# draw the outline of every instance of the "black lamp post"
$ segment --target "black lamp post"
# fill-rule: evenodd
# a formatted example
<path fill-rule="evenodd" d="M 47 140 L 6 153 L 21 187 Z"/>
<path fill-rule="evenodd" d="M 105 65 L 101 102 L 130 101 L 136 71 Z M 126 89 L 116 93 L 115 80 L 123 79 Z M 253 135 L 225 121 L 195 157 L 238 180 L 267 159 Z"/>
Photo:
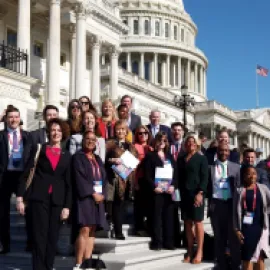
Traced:
<path fill-rule="evenodd" d="M 183 110 L 183 117 L 184 131 L 184 135 L 186 135 L 187 129 L 187 119 L 186 115 L 188 107 L 193 106 L 195 105 L 195 101 L 193 97 L 191 97 L 188 93 L 188 87 L 185 85 L 184 84 L 181 88 L 182 92 L 181 96 L 177 96 L 177 94 L 174 98 L 174 103 L 175 105 Z"/>

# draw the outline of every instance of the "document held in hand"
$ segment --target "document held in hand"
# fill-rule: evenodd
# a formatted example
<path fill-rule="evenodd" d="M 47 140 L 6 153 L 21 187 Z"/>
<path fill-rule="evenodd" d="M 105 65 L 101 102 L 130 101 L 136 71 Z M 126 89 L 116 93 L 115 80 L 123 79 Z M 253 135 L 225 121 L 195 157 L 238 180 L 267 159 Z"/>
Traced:
<path fill-rule="evenodd" d="M 130 175 L 132 171 L 136 169 L 139 163 L 139 160 L 132 154 L 127 150 L 122 154 L 123 155 L 119 158 L 121 159 L 121 164 L 119 165 L 113 165 L 112 168 L 123 180 L 126 180 L 129 175 Z"/>
<path fill-rule="evenodd" d="M 155 173 L 155 186 L 162 189 L 163 192 L 166 192 L 169 188 L 172 182 L 173 176 L 173 168 L 170 166 L 164 166 L 164 168 L 158 167 L 156 168 Z"/>

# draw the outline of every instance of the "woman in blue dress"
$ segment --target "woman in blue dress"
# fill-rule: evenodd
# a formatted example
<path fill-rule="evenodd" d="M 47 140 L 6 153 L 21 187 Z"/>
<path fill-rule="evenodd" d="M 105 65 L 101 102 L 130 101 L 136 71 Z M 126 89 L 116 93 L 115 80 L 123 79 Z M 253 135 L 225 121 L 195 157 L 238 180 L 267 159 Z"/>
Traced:
<path fill-rule="evenodd" d="M 242 254 L 243 270 L 253 269 L 253 263 L 255 268 L 260 270 L 264 269 L 264 259 L 269 256 L 268 251 L 268 245 L 269 225 L 268 212 L 267 210 L 270 205 L 270 192 L 265 185 L 257 183 L 257 169 L 251 166 L 243 169 L 244 186 L 239 193 L 235 193 L 234 204 L 234 224 L 237 236 L 242 246 L 241 248 Z"/>

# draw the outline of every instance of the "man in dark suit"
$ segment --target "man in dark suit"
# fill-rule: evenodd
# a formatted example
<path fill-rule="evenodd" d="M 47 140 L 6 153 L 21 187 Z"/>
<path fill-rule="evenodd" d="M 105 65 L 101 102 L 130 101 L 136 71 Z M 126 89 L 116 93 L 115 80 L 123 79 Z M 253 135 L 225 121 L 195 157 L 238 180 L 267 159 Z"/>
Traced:
<path fill-rule="evenodd" d="M 243 185 L 243 181 L 242 172 L 244 167 L 247 166 L 253 166 L 257 168 L 256 169 L 257 173 L 257 182 L 266 185 L 269 189 L 270 187 L 267 172 L 265 169 L 256 167 L 256 162 L 256 153 L 254 149 L 250 148 L 247 149 L 243 151 L 243 163 L 241 169 L 241 182 Z"/>
<path fill-rule="evenodd" d="M 217 159 L 217 147 L 212 147 L 214 148 L 208 148 L 205 153 L 206 158 L 207 158 L 209 166 L 214 164 L 216 159 Z M 224 143 L 229 145 L 229 135 L 227 130 L 225 129 L 223 129 L 219 131 L 217 137 L 218 144 Z M 230 153 L 228 159 L 229 161 L 240 164 L 240 156 L 238 152 L 239 151 L 230 151 Z"/>
<path fill-rule="evenodd" d="M 167 135 L 169 141 L 171 142 L 172 138 L 171 137 L 171 131 L 169 127 L 165 125 L 160 124 L 161 119 L 161 115 L 160 111 L 156 110 L 152 110 L 149 116 L 150 124 L 147 125 L 147 127 L 151 133 L 153 138 L 155 138 L 156 134 L 159 132 L 165 132 Z"/>
<path fill-rule="evenodd" d="M 32 143 L 34 147 L 38 144 L 43 144 L 48 141 L 47 140 L 46 127 L 43 127 L 31 132 L 30 133 L 31 143 Z M 56 106 L 52 105 L 46 105 L 44 109 L 43 110 L 43 121 L 44 119 L 46 126 L 50 119 L 51 119 L 60 117 L 59 116 L 59 110 Z"/>
<path fill-rule="evenodd" d="M 132 100 L 131 96 L 127 95 L 124 95 L 121 99 L 121 105 L 126 105 L 128 107 L 129 111 L 128 125 L 130 130 L 135 134 L 136 129 L 141 125 L 141 117 L 137 115 L 132 112 L 131 113 L 132 104 Z"/>
<path fill-rule="evenodd" d="M 20 113 L 18 109 L 13 107 L 6 110 L 6 122 L 7 126 L 6 129 L 0 132 L 0 204 L 0 240 L 2 247 L 1 254 L 9 253 L 10 249 L 10 200 L 13 193 L 17 194 L 18 191 L 19 179 L 21 176 L 27 161 L 29 157 L 29 148 L 27 147 L 28 133 L 20 128 Z"/>
<path fill-rule="evenodd" d="M 240 244 L 236 236 L 233 225 L 233 198 L 234 194 L 240 186 L 240 167 L 239 165 L 228 160 L 230 154 L 229 145 L 225 142 L 223 142 L 218 145 L 217 152 L 217 158 L 213 165 L 209 166 L 209 178 L 207 195 L 208 199 L 209 214 L 214 234 L 215 252 L 217 263 L 217 267 L 222 270 L 228 269 L 227 261 L 225 253 L 227 246 L 230 248 L 232 263 L 231 269 L 240 269 L 241 259 L 240 248 Z"/>

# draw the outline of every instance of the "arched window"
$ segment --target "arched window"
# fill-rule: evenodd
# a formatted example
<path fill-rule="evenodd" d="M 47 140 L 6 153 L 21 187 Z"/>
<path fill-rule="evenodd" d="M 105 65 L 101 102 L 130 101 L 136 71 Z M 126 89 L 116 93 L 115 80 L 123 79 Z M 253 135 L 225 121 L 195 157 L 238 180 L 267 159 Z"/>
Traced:
<path fill-rule="evenodd" d="M 132 73 L 139 75 L 139 66 L 137 61 L 134 61 L 132 64 Z"/>
<path fill-rule="evenodd" d="M 149 20 L 145 20 L 144 25 L 144 29 L 145 35 L 150 35 L 150 21 Z"/>
<path fill-rule="evenodd" d="M 157 20 L 155 23 L 155 36 L 160 36 L 160 21 Z"/>
<path fill-rule="evenodd" d="M 185 42 L 184 33 L 184 29 L 181 29 L 181 42 Z"/>
<path fill-rule="evenodd" d="M 169 23 L 165 23 L 165 37 L 168 38 L 169 38 Z"/>
<path fill-rule="evenodd" d="M 139 33 L 139 24 L 138 20 L 134 20 L 133 23 L 133 31 L 134 35 L 138 35 Z"/>
<path fill-rule="evenodd" d="M 177 40 L 178 40 L 178 28 L 175 24 L 174 29 L 174 39 Z"/>

